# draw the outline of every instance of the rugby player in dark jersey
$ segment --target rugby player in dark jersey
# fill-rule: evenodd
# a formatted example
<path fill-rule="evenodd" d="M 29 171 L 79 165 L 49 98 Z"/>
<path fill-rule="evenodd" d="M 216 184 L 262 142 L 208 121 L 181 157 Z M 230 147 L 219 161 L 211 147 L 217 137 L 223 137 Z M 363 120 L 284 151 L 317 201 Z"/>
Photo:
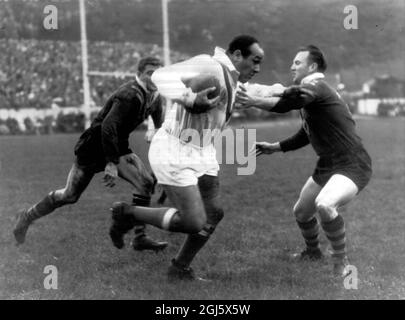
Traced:
<path fill-rule="evenodd" d="M 337 210 L 350 201 L 367 185 L 372 175 L 371 160 L 355 130 L 355 123 L 347 105 L 338 94 L 324 79 L 323 73 L 326 69 L 326 61 L 322 52 L 316 47 L 311 45 L 300 49 L 293 61 L 291 68 L 293 76 L 294 85 L 281 91 L 278 96 L 254 95 L 245 90 L 238 92 L 237 102 L 244 107 L 255 107 L 265 110 L 278 113 L 284 113 L 295 109 L 300 111 L 302 122 L 302 127 L 295 135 L 282 141 L 273 143 L 263 142 L 256 142 L 255 147 L 252 151 L 257 156 L 261 154 L 270 154 L 280 151 L 285 152 L 295 150 L 305 146 L 311 144 L 319 158 L 315 170 L 302 189 L 298 200 L 294 207 L 294 213 L 299 227 L 306 243 L 306 249 L 295 256 L 312 260 L 316 260 L 324 257 L 319 245 L 319 232 L 320 228 L 316 213 L 318 213 L 322 227 L 331 245 L 335 274 L 345 276 L 349 274 L 350 270 L 346 253 L 345 230 L 344 220 Z"/>
<path fill-rule="evenodd" d="M 161 100 L 155 86 L 151 80 L 151 76 L 155 70 L 162 66 L 161 61 L 153 57 L 146 57 L 139 61 L 137 75 L 135 79 L 126 83 L 117 89 L 109 98 L 88 129 L 81 135 L 75 147 L 74 151 L 76 158 L 68 176 L 66 186 L 62 189 L 51 192 L 39 202 L 30 208 L 19 213 L 17 223 L 13 232 L 18 245 L 25 241 L 26 232 L 33 221 L 49 214 L 59 207 L 77 202 L 95 174 L 104 170 L 104 182 L 107 187 L 113 187 L 118 176 L 132 185 L 133 189 L 133 205 L 149 206 L 156 179 L 129 147 L 129 134 L 151 114 L 155 127 L 160 127 L 163 121 L 163 116 Z M 139 224 L 135 225 L 135 221 L 129 220 L 117 225 L 113 224 L 110 230 L 110 235 L 115 246 L 120 249 L 124 246 L 123 234 L 135 227 L 135 236 L 132 245 L 135 250 L 160 250 L 166 247 L 168 243 L 154 241 L 145 234 L 145 224 Z"/>

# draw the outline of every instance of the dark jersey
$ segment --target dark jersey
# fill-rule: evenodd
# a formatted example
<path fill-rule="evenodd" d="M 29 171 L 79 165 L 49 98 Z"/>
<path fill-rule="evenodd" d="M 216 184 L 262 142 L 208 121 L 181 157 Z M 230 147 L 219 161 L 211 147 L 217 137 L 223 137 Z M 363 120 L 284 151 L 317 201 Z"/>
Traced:
<path fill-rule="evenodd" d="M 133 152 L 129 147 L 129 136 L 134 129 L 139 125 L 151 114 L 156 127 L 160 127 L 163 120 L 162 117 L 163 114 L 160 96 L 155 92 L 148 92 L 135 80 L 123 84 L 109 97 L 104 106 L 92 122 L 91 127 L 82 134 L 75 148 L 75 153 L 78 158 L 83 164 L 97 162 L 111 162 L 118 164 L 120 156 Z"/>
<path fill-rule="evenodd" d="M 357 150 L 365 151 L 362 144 L 360 137 L 356 134 L 354 121 L 347 105 L 335 90 L 330 87 L 323 79 L 319 79 L 289 89 L 271 111 L 281 113 L 287 112 L 294 109 L 299 109 L 302 117 L 303 123 L 302 127 L 298 133 L 280 143 L 281 149 L 284 151 L 294 150 L 311 143 L 318 156 L 322 157 L 343 154 Z"/>

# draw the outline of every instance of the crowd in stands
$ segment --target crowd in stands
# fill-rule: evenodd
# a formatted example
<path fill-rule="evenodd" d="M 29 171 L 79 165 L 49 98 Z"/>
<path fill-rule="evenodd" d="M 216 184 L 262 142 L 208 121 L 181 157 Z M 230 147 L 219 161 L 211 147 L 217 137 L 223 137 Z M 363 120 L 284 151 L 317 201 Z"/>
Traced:
<path fill-rule="evenodd" d="M 0 39 L 0 92 L 0 109 L 43 108 L 49 108 L 52 102 L 56 99 L 60 101 L 62 106 L 80 106 L 83 100 L 82 83 L 81 51 L 80 42 L 24 40 Z M 162 49 L 155 45 L 149 45 L 130 43 L 89 42 L 88 48 L 89 62 L 89 70 L 105 72 L 116 72 L 135 73 L 138 61 L 143 56 L 150 55 L 162 57 Z M 100 76 L 90 76 L 91 100 L 98 106 L 102 105 L 108 95 L 119 85 L 129 79 Z M 173 51 L 171 59 L 176 61 L 186 58 L 182 55 Z"/>
<path fill-rule="evenodd" d="M 40 120 L 45 123 L 42 118 L 51 117 L 46 114 L 56 104 L 58 108 L 71 107 L 77 107 L 83 104 L 81 49 L 80 41 L 57 41 L 28 39 L 24 40 L 8 39 L 0 39 L 0 103 L 0 126 L 5 130 L 6 125 L 10 132 L 18 132 L 18 123 L 23 131 L 32 126 L 26 118 L 32 121 L 35 128 Z M 88 42 L 88 62 L 90 71 L 107 72 L 114 73 L 116 76 L 94 75 L 89 76 L 92 107 L 99 107 L 103 105 L 109 95 L 120 85 L 129 80 L 129 77 L 124 75 L 136 73 L 137 65 L 140 58 L 149 55 L 163 57 L 162 48 L 156 45 L 127 42 Z M 234 119 L 255 120 L 269 118 L 269 112 L 264 114 L 258 110 L 234 112 Z M 378 110 L 378 115 L 403 115 L 405 111 L 403 104 L 393 106 L 389 104 L 381 103 Z M 174 62 L 186 59 L 187 55 L 172 51 L 171 61 Z M 44 110 L 45 117 L 37 116 L 38 110 Z M 22 109 L 28 110 L 24 114 L 18 113 Z M 50 123 L 55 125 L 55 118 Z M 67 120 L 62 118 L 61 122 Z"/>

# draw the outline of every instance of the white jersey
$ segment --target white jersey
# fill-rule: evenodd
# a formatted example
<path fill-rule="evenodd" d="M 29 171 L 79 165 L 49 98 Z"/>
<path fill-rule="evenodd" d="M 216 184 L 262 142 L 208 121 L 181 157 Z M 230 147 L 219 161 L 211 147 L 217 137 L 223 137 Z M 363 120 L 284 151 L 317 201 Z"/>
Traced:
<path fill-rule="evenodd" d="M 204 55 L 199 55 L 185 61 L 166 67 L 161 68 L 155 71 L 152 76 L 152 80 L 156 85 L 161 95 L 174 101 L 172 116 L 168 116 L 162 126 L 168 132 L 182 141 L 184 137 L 188 138 L 190 132 L 197 133 L 200 139 L 196 140 L 192 138 L 190 142 L 200 147 L 205 146 L 211 143 L 213 138 L 220 133 L 224 129 L 229 118 L 235 98 L 238 81 L 239 73 L 235 68 L 223 49 L 216 47 L 214 56 Z M 200 114 L 194 114 L 187 111 L 184 106 L 192 107 L 196 95 L 182 82 L 200 75 L 211 75 L 216 77 L 219 81 L 221 87 L 220 94 L 220 100 L 217 107 Z M 224 69 L 228 75 L 229 83 L 231 92 L 228 92 L 224 75 Z M 231 95 L 230 100 L 230 104 L 228 108 L 228 95 Z"/>

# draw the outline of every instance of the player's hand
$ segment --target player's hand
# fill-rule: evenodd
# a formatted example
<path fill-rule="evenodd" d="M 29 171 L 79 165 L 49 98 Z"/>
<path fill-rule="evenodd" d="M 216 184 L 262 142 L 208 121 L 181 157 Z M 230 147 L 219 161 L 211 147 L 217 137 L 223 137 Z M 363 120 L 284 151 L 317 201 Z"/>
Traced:
<path fill-rule="evenodd" d="M 106 187 L 111 187 L 111 188 L 115 186 L 115 181 L 118 176 L 118 170 L 116 164 L 112 163 L 114 162 L 108 162 L 106 166 L 104 172 L 104 176 L 103 180 Z"/>
<path fill-rule="evenodd" d="M 271 86 L 271 96 L 274 97 L 279 97 L 283 96 L 284 93 L 287 88 L 288 87 L 285 87 L 281 84 L 278 83 Z"/>
<path fill-rule="evenodd" d="M 235 109 L 240 110 L 247 109 L 255 106 L 257 98 L 253 96 L 248 94 L 246 89 L 242 86 L 240 86 L 236 94 L 235 104 L 234 105 Z"/>
<path fill-rule="evenodd" d="M 146 143 L 151 143 L 152 139 L 155 134 L 157 130 L 155 129 L 151 129 L 147 130 L 147 131 L 145 135 L 145 140 L 148 142 Z"/>
<path fill-rule="evenodd" d="M 212 109 L 217 106 L 220 99 L 220 95 L 217 96 L 211 99 L 207 97 L 210 93 L 215 91 L 216 89 L 215 87 L 211 87 L 203 90 L 197 93 L 194 101 L 193 106 L 189 111 L 193 113 L 202 113 Z"/>
<path fill-rule="evenodd" d="M 249 152 L 249 155 L 255 155 L 256 157 L 261 155 L 262 154 L 271 154 L 276 152 L 281 151 L 280 144 L 279 142 L 272 143 L 264 142 L 255 142 L 253 146 Z"/>

